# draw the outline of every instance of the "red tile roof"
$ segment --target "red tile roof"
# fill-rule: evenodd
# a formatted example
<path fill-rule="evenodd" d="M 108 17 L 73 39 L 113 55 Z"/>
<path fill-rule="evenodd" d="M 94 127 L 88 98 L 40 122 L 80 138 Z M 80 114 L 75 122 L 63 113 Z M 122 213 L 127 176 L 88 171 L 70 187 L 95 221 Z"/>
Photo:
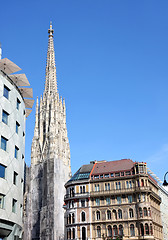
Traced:
<path fill-rule="evenodd" d="M 107 162 L 97 162 L 92 172 L 92 175 L 97 175 L 105 173 L 109 173 L 123 171 L 129 170 L 128 171 L 132 169 L 134 165 L 134 162 L 130 159 L 121 159 L 123 160 L 119 160 Z"/>

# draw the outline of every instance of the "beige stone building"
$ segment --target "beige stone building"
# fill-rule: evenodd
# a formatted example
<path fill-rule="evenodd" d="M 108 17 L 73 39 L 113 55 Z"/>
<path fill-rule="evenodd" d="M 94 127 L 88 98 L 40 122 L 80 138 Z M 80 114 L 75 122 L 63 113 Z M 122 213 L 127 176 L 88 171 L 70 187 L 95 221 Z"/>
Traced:
<path fill-rule="evenodd" d="M 80 199 L 75 196 L 78 195 L 80 187 L 85 183 L 88 187 L 89 192 L 87 194 L 88 198 L 88 202 L 85 208 L 88 220 L 86 229 L 87 235 L 83 233 L 82 229 L 80 226 L 80 219 L 77 217 L 73 223 L 73 228 L 77 229 L 77 235 L 71 235 L 67 234 L 67 239 L 83 239 L 81 240 L 90 239 L 134 239 L 132 240 L 141 239 L 151 240 L 150 239 L 163 240 L 162 231 L 160 208 L 161 199 L 158 194 L 158 187 L 157 183 L 147 172 L 146 163 L 133 162 L 132 160 L 128 159 L 122 159 L 124 160 L 106 162 L 106 161 L 97 162 L 95 161 L 87 181 L 83 179 L 76 181 L 72 180 L 75 176 L 65 185 L 67 190 L 73 186 L 74 201 L 77 202 L 75 206 L 71 208 L 71 211 L 76 211 L 80 216 L 82 209 L 80 209 Z M 67 199 L 65 195 L 66 217 L 68 212 L 68 205 L 71 200 L 71 196 Z M 72 225 L 70 224 L 66 226 L 66 232 Z"/>

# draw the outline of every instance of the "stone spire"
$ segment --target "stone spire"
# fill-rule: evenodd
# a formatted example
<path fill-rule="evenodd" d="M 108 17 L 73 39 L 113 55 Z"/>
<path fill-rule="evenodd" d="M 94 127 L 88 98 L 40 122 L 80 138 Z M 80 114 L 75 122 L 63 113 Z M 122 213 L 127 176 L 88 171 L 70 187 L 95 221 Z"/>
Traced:
<path fill-rule="evenodd" d="M 52 28 L 52 23 L 50 23 L 50 28 L 48 30 L 49 35 L 48 44 L 47 58 L 46 71 L 45 89 L 44 94 L 49 94 L 58 92 L 57 91 L 57 86 L 56 73 L 55 56 L 54 47 L 53 36 L 54 30 Z"/>
<path fill-rule="evenodd" d="M 66 111 L 65 102 L 59 95 L 57 89 L 55 58 L 53 38 L 53 33 L 52 24 L 50 24 L 50 29 L 48 30 L 49 36 L 47 56 L 46 71 L 45 89 L 43 94 L 40 98 L 39 103 L 37 98 L 34 135 L 32 142 L 31 155 L 31 164 L 28 177 L 26 202 L 26 212 L 24 222 L 26 223 L 24 227 L 24 240 L 38 239 L 41 240 L 47 240 L 51 239 L 56 240 L 64 239 L 64 209 L 63 209 L 65 190 L 64 186 L 71 176 L 70 155 L 70 150 L 66 124 Z"/>

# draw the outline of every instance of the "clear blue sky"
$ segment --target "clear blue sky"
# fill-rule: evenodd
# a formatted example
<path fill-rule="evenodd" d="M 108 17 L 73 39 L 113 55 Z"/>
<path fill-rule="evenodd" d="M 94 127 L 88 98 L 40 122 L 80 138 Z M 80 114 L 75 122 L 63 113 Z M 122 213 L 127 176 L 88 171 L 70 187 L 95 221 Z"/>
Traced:
<path fill-rule="evenodd" d="M 42 94 L 44 89 L 46 56 L 47 52 L 49 22 L 53 21 L 57 72 L 59 94 L 65 98 L 67 111 L 67 124 L 71 153 L 71 164 L 73 173 L 83 164 L 89 163 L 90 160 L 116 160 L 124 158 L 130 158 L 135 161 L 142 161 L 147 162 L 149 168 L 162 179 L 164 174 L 168 169 L 168 13 L 168 1 L 144 0 L 95 0 L 31 0 L 27 1 L 18 0 L 14 1 L 1 1 L 0 8 L 0 40 L 3 50 L 3 57 L 7 57 L 21 67 L 28 78 L 34 93 L 34 99 Z M 30 165 L 30 153 L 34 127 L 35 105 L 33 111 L 26 121 L 26 162 Z"/>

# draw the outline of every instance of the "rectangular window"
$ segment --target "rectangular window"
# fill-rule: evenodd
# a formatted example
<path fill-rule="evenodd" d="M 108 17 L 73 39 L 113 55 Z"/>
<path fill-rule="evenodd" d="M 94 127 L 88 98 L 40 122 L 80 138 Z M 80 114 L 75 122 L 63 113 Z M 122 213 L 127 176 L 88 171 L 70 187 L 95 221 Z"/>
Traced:
<path fill-rule="evenodd" d="M 16 131 L 17 135 L 19 131 L 19 127 L 20 125 L 17 121 L 16 124 Z"/>
<path fill-rule="evenodd" d="M 120 175 L 120 171 L 119 173 L 115 173 L 115 177 L 121 176 Z"/>
<path fill-rule="evenodd" d="M 7 149 L 7 142 L 8 140 L 2 136 L 1 137 L 1 150 L 2 148 L 5 152 Z"/>
<path fill-rule="evenodd" d="M 94 179 L 99 179 L 99 175 L 94 175 Z"/>
<path fill-rule="evenodd" d="M 128 171 L 124 174 L 129 175 L 131 175 L 131 173 L 132 172 Z"/>
<path fill-rule="evenodd" d="M 9 93 L 10 89 L 8 87 L 4 85 L 4 88 L 3 95 L 5 98 L 9 99 Z"/>
<path fill-rule="evenodd" d="M 100 206 L 100 199 L 98 198 L 96 198 L 96 206 Z"/>
<path fill-rule="evenodd" d="M 121 172 L 121 176 L 124 176 L 124 172 Z"/>
<path fill-rule="evenodd" d="M 15 158 L 18 159 L 18 155 L 19 149 L 16 145 L 15 147 Z"/>
<path fill-rule="evenodd" d="M 4 207 L 4 195 L 0 194 L 0 208 L 3 209 Z"/>
<path fill-rule="evenodd" d="M 116 190 L 121 190 L 121 183 L 120 182 L 116 182 Z"/>
<path fill-rule="evenodd" d="M 12 212 L 15 213 L 16 213 L 17 204 L 17 200 L 13 199 L 12 202 Z"/>
<path fill-rule="evenodd" d="M 120 204 L 121 204 L 121 196 L 117 196 L 117 203 Z"/>
<path fill-rule="evenodd" d="M 17 181 L 18 175 L 14 170 L 13 180 L 13 184 L 16 185 L 17 185 Z"/>
<path fill-rule="evenodd" d="M 6 124 L 8 124 L 8 116 L 9 114 L 5 111 L 3 109 L 2 114 L 2 122 Z"/>
<path fill-rule="evenodd" d="M 19 110 L 20 105 L 21 101 L 17 98 L 17 103 L 16 108 Z"/>
<path fill-rule="evenodd" d="M 6 167 L 1 164 L 0 165 L 0 178 L 5 178 L 5 175 Z"/>
<path fill-rule="evenodd" d="M 128 203 L 132 203 L 132 195 L 128 195 Z"/>
<path fill-rule="evenodd" d="M 105 174 L 104 176 L 105 178 L 109 178 L 109 174 Z"/>
<path fill-rule="evenodd" d="M 81 200 L 81 207 L 85 207 L 85 200 Z"/>
<path fill-rule="evenodd" d="M 106 199 L 106 205 L 110 205 L 110 198 L 108 196 Z"/>
<path fill-rule="evenodd" d="M 129 183 L 130 182 L 126 181 L 126 186 L 128 190 L 129 187 Z"/>
<path fill-rule="evenodd" d="M 115 174 L 111 173 L 111 177 L 114 177 L 114 175 Z"/>

